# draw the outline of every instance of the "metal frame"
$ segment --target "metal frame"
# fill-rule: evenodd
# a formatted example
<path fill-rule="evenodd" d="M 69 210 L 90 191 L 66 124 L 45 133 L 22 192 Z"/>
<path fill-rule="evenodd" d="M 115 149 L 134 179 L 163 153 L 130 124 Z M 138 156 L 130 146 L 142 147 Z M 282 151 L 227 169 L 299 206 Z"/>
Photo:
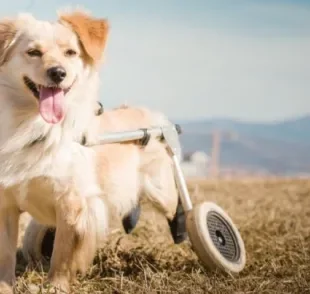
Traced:
<path fill-rule="evenodd" d="M 180 163 L 181 157 L 181 151 L 179 139 L 178 137 L 181 132 L 180 126 L 171 124 L 166 126 L 160 127 L 155 127 L 143 129 L 132 131 L 118 132 L 108 133 L 100 136 L 97 144 L 96 145 L 125 142 L 145 139 L 147 137 L 153 137 L 160 138 L 166 142 L 169 152 L 172 158 L 175 174 L 175 178 L 181 200 L 182 205 L 185 212 L 192 210 L 193 206 L 190 198 L 185 179 Z"/>

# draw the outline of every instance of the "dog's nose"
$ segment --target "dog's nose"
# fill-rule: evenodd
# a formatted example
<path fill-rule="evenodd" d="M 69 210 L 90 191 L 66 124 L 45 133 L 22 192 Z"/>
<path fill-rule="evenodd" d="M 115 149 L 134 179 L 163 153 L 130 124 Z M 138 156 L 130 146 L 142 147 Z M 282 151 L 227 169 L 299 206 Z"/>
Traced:
<path fill-rule="evenodd" d="M 64 68 L 60 66 L 55 66 L 57 67 L 52 67 L 47 70 L 47 74 L 51 80 L 57 84 L 58 84 L 64 80 L 66 76 L 66 72 Z"/>

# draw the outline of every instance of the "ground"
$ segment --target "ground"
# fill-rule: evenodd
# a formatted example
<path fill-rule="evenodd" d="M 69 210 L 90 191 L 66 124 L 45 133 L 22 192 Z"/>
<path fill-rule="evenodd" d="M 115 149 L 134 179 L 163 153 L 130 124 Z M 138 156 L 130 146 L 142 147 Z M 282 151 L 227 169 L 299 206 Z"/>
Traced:
<path fill-rule="evenodd" d="M 189 242 L 185 242 L 180 245 L 174 245 L 165 219 L 146 204 L 143 207 L 143 213 L 137 227 L 131 235 L 126 235 L 121 231 L 115 231 L 108 240 L 107 246 L 98 253 L 93 266 L 85 277 L 73 286 L 73 293 L 218 293 L 310 293 L 310 181 L 304 180 L 253 180 L 191 181 L 189 185 L 194 204 L 207 200 L 217 202 L 231 217 L 239 229 L 246 246 L 247 262 L 245 269 L 237 276 L 226 276 L 219 273 L 209 273 L 199 262 L 195 254 L 191 249 Z M 41 284 L 46 276 L 47 265 L 35 271 L 28 271 L 22 258 L 18 254 L 17 276 L 18 274 L 17 294 L 34 293 L 37 285 Z"/>

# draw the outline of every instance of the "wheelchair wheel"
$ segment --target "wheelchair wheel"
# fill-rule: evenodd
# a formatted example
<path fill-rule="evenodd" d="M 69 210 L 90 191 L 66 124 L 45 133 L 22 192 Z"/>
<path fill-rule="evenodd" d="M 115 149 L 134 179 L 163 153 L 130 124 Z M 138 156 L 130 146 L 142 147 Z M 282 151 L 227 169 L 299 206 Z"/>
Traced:
<path fill-rule="evenodd" d="M 186 223 L 188 233 L 193 249 L 203 264 L 205 266 L 210 270 L 214 270 L 218 269 L 225 272 L 234 273 L 239 273 L 244 268 L 246 261 L 246 256 L 244 243 L 236 227 L 229 216 L 218 206 L 216 204 L 209 202 L 203 202 L 188 212 Z"/>
<path fill-rule="evenodd" d="M 55 228 L 50 228 L 44 225 L 40 224 L 33 219 L 32 219 L 28 225 L 25 234 L 23 242 L 22 251 L 24 258 L 28 261 L 33 261 L 38 262 L 44 260 L 50 260 L 52 254 L 54 242 L 55 234 L 56 231 Z"/>

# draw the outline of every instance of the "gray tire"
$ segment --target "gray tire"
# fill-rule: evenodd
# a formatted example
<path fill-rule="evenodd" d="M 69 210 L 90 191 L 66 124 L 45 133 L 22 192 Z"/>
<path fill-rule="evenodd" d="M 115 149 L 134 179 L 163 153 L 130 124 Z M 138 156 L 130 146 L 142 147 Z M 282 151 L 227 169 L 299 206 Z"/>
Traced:
<path fill-rule="evenodd" d="M 37 222 L 32 218 L 26 229 L 23 241 L 22 252 L 25 259 L 29 262 L 39 262 L 45 259 L 49 259 L 51 256 L 44 256 L 44 249 L 43 251 L 44 240 L 50 231 L 50 228 Z M 53 240 L 46 240 L 51 244 L 47 244 L 50 248 L 50 252 L 53 247 Z M 52 235 L 55 232 L 51 231 Z M 47 254 L 51 255 L 51 253 Z"/>

